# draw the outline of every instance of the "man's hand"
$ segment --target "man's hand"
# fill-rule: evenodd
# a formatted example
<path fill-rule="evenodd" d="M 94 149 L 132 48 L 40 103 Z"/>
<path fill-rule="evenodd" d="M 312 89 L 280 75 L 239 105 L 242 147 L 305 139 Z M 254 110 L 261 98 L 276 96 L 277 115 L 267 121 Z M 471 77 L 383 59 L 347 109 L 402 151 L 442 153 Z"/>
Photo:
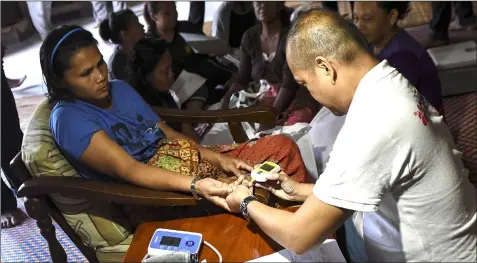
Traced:
<path fill-rule="evenodd" d="M 253 168 L 245 162 L 241 160 L 229 157 L 224 155 L 220 155 L 219 159 L 218 157 L 218 162 L 221 169 L 228 173 L 233 173 L 236 177 L 237 175 L 238 179 L 234 184 L 237 185 L 241 183 L 245 177 L 243 172 L 240 170 L 244 170 L 248 172 L 251 172 Z"/>
<path fill-rule="evenodd" d="M 248 187 L 249 183 L 249 182 L 245 180 L 239 185 L 234 185 L 232 188 L 233 192 L 229 194 L 226 198 L 226 202 L 231 212 L 239 213 L 240 211 L 240 205 L 244 199 L 248 196 L 252 195 L 252 193 L 251 188 Z"/>
<path fill-rule="evenodd" d="M 225 199 L 229 192 L 231 192 L 231 187 L 226 183 L 221 182 L 211 178 L 204 178 L 196 182 L 196 190 L 197 194 L 208 200 L 216 205 L 225 209 L 228 211 L 231 211 Z"/>
<path fill-rule="evenodd" d="M 291 201 L 304 201 L 307 196 L 301 196 L 299 189 L 301 186 L 301 184 L 288 177 L 285 173 L 282 172 L 273 174 L 267 176 L 268 181 L 263 183 L 256 183 L 257 187 L 265 189 L 269 191 L 281 199 Z"/>

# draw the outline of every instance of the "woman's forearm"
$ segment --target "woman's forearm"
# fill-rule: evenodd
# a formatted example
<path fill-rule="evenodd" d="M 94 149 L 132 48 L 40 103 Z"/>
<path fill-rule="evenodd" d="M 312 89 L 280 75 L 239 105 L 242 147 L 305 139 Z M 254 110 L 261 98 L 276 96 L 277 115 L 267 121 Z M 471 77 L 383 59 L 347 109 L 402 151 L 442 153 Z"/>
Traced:
<path fill-rule="evenodd" d="M 228 97 L 229 98 L 235 93 L 245 89 L 246 87 L 236 82 L 234 82 L 224 97 Z"/>
<path fill-rule="evenodd" d="M 200 143 L 201 138 L 200 137 L 197 133 L 192 125 L 192 124 L 187 123 L 183 123 L 182 126 L 182 133 L 186 136 L 192 140 L 197 143 Z"/>
<path fill-rule="evenodd" d="M 280 88 L 280 89 L 276 98 L 273 105 L 274 109 L 279 113 L 282 113 L 291 103 L 295 97 L 296 93 L 287 88 Z"/>
<path fill-rule="evenodd" d="M 164 169 L 151 166 L 140 162 L 136 162 L 135 164 L 130 166 L 126 172 L 124 178 L 132 183 L 143 187 L 152 189 L 156 190 L 171 191 L 177 191 L 190 193 L 190 187 L 193 177 L 169 171 Z"/>

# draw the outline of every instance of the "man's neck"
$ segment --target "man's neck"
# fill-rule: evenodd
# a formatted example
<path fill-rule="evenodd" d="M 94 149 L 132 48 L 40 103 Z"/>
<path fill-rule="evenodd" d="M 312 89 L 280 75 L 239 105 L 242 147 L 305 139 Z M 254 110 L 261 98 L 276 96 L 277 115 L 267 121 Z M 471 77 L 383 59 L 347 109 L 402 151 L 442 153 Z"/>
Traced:
<path fill-rule="evenodd" d="M 274 35 L 279 33 L 281 28 L 281 23 L 280 19 L 276 19 L 276 20 L 268 22 L 269 23 L 262 23 L 262 35 L 267 36 L 269 36 Z"/>
<path fill-rule="evenodd" d="M 374 44 L 374 54 L 379 54 L 388 44 L 395 34 L 399 32 L 401 29 L 397 27 L 394 27 L 388 34 L 384 35 L 380 41 L 378 43 Z"/>
<path fill-rule="evenodd" d="M 347 93 L 351 96 L 346 100 L 348 101 L 346 111 L 347 112 L 352 101 L 356 91 L 360 83 L 367 73 L 372 70 L 375 66 L 379 64 L 379 61 L 375 57 L 368 54 L 364 54 L 355 58 L 355 61 L 359 61 L 356 64 L 351 66 L 346 69 L 348 77 L 349 89 Z"/>

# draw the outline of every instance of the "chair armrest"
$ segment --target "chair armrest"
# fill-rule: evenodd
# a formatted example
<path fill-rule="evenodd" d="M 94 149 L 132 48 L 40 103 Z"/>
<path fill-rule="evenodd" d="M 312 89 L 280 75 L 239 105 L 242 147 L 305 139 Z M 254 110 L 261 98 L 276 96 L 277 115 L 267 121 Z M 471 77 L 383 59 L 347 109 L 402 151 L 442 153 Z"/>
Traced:
<path fill-rule="evenodd" d="M 151 107 L 156 114 L 160 116 L 163 121 L 172 121 L 184 123 L 216 123 L 231 122 L 235 123 L 246 122 L 274 125 L 276 121 L 278 114 L 275 113 L 272 107 L 261 105 L 238 109 L 218 110 L 209 110 L 197 111 L 187 110 L 169 109 L 152 106 Z"/>
<path fill-rule="evenodd" d="M 26 197 L 39 196 L 53 194 L 59 194 L 66 197 L 75 197 L 84 198 L 90 200 L 100 200 L 109 201 L 120 204 L 152 205 L 155 206 L 190 206 L 196 204 L 196 200 L 190 195 L 180 193 L 163 191 L 157 191 L 126 184 L 109 183 L 72 177 L 42 177 L 25 181 L 20 187 L 18 191 L 17 197 Z"/>

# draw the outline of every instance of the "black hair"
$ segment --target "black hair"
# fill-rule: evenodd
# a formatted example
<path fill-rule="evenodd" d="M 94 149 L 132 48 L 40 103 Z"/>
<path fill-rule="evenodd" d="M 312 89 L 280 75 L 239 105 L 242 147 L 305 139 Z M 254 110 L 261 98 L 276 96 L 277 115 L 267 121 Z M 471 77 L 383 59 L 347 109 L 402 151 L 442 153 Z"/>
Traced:
<path fill-rule="evenodd" d="M 356 51 L 361 50 L 365 52 L 370 53 L 366 39 L 355 25 L 335 12 L 322 9 L 314 9 L 306 11 L 296 19 L 288 33 L 287 40 L 287 50 L 293 50 L 293 56 L 292 63 L 300 69 L 313 69 L 314 59 L 318 56 L 332 57 L 345 63 L 350 63 L 354 61 L 356 56 Z"/>
<path fill-rule="evenodd" d="M 115 44 L 121 44 L 120 32 L 128 29 L 133 17 L 136 17 L 135 13 L 129 9 L 125 9 L 117 12 L 110 13 L 109 17 L 100 22 L 99 29 L 99 33 L 101 37 L 104 41 L 109 41 Z"/>
<path fill-rule="evenodd" d="M 160 10 L 160 4 L 163 3 L 171 2 L 176 3 L 172 1 L 146 1 L 144 7 L 144 12 L 143 12 L 145 20 L 148 26 L 147 33 L 152 36 L 157 36 L 158 35 L 156 31 L 156 24 L 154 20 L 153 20 L 151 16 L 158 13 Z"/>
<path fill-rule="evenodd" d="M 396 9 L 398 12 L 398 20 L 404 19 L 410 10 L 409 7 L 409 1 L 378 1 L 377 4 L 378 7 L 390 14 L 391 10 Z"/>
<path fill-rule="evenodd" d="M 73 25 L 64 25 L 52 30 L 51 30 L 43 42 L 40 48 L 40 61 L 44 82 L 47 87 L 47 95 L 50 101 L 50 102 L 60 100 L 72 101 L 75 98 L 63 81 L 64 73 L 70 66 L 70 58 L 80 49 L 92 46 L 97 46 L 98 43 L 91 33 L 79 26 Z M 69 32 L 71 34 L 65 37 Z M 76 29 L 78 31 L 71 32 Z M 54 54 L 51 53 L 55 50 Z"/>
<path fill-rule="evenodd" d="M 155 90 L 149 80 L 149 76 L 154 70 L 156 66 L 160 61 L 163 54 L 167 52 L 167 45 L 166 41 L 151 37 L 147 37 L 138 41 L 134 46 L 131 52 L 129 63 L 129 76 L 128 81 L 133 88 L 144 98 L 146 102 L 152 105 L 156 105 L 158 104 L 156 100 L 157 96 L 159 96 L 159 92 Z"/>

